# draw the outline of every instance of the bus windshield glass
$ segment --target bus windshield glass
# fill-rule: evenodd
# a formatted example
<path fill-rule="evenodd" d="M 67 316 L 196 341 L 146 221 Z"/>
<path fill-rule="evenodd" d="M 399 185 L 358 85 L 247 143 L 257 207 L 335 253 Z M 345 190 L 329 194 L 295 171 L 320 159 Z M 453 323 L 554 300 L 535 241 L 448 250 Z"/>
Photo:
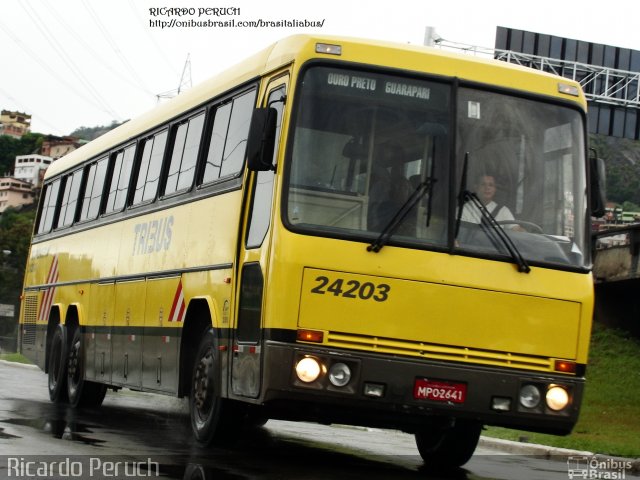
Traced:
<path fill-rule="evenodd" d="M 446 251 L 513 262 L 514 248 L 529 264 L 581 268 L 589 265 L 586 254 L 587 220 L 584 121 L 580 112 L 567 106 L 474 88 L 459 87 L 452 106 L 454 85 L 441 81 L 323 66 L 307 68 L 297 100 L 284 213 L 290 229 L 312 234 L 372 243 L 389 231 L 387 245 Z M 455 179 L 450 169 L 455 162 Z"/>

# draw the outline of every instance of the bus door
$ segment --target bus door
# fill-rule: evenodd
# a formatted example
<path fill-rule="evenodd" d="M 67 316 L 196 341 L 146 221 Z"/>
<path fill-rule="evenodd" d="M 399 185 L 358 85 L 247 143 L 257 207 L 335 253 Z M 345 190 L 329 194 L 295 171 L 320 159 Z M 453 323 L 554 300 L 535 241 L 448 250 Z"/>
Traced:
<path fill-rule="evenodd" d="M 269 241 L 266 241 L 272 214 L 273 192 L 275 175 L 273 171 L 250 172 L 248 185 L 250 190 L 246 196 L 246 219 L 242 233 L 243 242 L 239 255 L 238 272 L 240 276 L 236 297 L 237 313 L 237 323 L 233 333 L 233 347 L 231 371 L 231 390 L 234 395 L 252 398 L 258 398 L 260 392 L 262 355 L 261 355 L 263 323 L 262 317 L 263 293 L 269 246 Z M 288 78 L 286 74 L 274 79 L 269 83 L 262 105 L 275 108 L 278 112 L 274 163 L 277 153 Z"/>

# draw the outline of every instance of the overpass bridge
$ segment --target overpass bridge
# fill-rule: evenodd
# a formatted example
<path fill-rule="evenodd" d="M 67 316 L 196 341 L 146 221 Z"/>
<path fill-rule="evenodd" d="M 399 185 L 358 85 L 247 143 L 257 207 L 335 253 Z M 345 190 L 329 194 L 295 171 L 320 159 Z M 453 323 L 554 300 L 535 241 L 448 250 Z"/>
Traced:
<path fill-rule="evenodd" d="M 552 73 L 578 81 L 582 87 L 589 104 L 589 131 L 593 133 L 636 140 L 640 140 L 640 51 L 631 49 L 560 37 L 499 26 L 496 30 L 495 47 L 489 48 L 467 45 L 442 39 L 437 35 L 431 26 L 426 29 L 425 44 L 451 50 L 458 50 L 472 55 L 488 57 Z"/>
<path fill-rule="evenodd" d="M 640 292 L 640 223 L 616 228 L 594 234 L 594 273 L 596 301 L 595 319 L 611 325 L 624 328 L 640 337 L 640 302 L 637 297 Z"/>

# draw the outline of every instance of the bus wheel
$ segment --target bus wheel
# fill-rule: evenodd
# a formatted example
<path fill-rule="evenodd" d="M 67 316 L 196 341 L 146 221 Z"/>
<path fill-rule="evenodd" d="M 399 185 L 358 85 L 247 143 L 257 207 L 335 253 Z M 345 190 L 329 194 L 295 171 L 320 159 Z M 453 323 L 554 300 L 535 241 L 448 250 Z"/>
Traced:
<path fill-rule="evenodd" d="M 209 331 L 204 335 L 197 352 L 193 367 L 191 387 L 189 400 L 191 423 L 195 438 L 200 443 L 206 445 L 222 440 L 226 432 L 226 427 L 231 421 L 226 411 L 226 400 L 220 397 L 219 387 L 220 383 L 218 371 L 219 366 L 217 359 L 213 332 Z"/>
<path fill-rule="evenodd" d="M 67 335 L 66 328 L 63 324 L 58 324 L 55 329 L 51 340 L 49 354 L 48 377 L 48 388 L 50 400 L 56 403 L 63 403 L 67 401 L 67 391 L 66 387 L 67 369 Z"/>
<path fill-rule="evenodd" d="M 471 421 L 457 420 L 453 424 L 443 425 L 435 425 L 431 428 L 426 427 L 415 433 L 417 447 L 420 454 L 428 468 L 454 468 L 465 464 L 472 456 L 477 445 L 482 427 L 480 423 Z"/>
<path fill-rule="evenodd" d="M 82 333 L 80 327 L 75 328 L 69 351 L 67 369 L 67 391 L 70 404 L 74 407 L 96 407 L 101 405 L 106 393 L 106 385 L 88 381 L 84 379 L 84 351 Z"/>

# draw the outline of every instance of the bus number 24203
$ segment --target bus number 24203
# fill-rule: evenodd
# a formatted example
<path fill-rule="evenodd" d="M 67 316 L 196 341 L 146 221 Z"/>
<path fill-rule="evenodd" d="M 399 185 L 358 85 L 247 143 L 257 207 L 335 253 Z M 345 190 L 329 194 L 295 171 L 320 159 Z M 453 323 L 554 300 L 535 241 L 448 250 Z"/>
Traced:
<path fill-rule="evenodd" d="M 361 282 L 357 280 L 347 280 L 339 278 L 333 281 L 325 276 L 319 276 L 315 278 L 316 285 L 310 292 L 317 294 L 325 294 L 330 293 L 336 296 L 341 296 L 346 298 L 350 298 L 366 300 L 372 299 L 378 302 L 383 302 L 388 299 L 391 288 L 389 284 L 375 284 L 371 282 Z"/>

